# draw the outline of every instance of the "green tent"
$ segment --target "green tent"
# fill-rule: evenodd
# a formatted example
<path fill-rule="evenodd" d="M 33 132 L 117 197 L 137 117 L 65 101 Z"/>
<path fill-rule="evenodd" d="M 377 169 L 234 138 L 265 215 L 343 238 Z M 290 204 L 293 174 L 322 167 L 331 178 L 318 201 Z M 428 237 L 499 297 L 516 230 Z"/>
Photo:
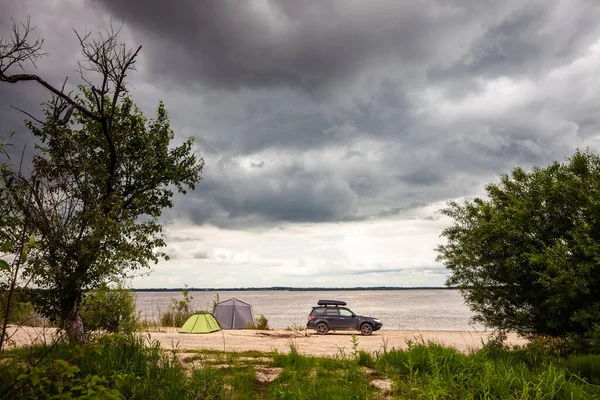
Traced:
<path fill-rule="evenodd" d="M 211 313 L 205 312 L 197 312 L 190 317 L 184 324 L 180 330 L 181 333 L 208 333 L 221 330 L 217 321 Z"/>

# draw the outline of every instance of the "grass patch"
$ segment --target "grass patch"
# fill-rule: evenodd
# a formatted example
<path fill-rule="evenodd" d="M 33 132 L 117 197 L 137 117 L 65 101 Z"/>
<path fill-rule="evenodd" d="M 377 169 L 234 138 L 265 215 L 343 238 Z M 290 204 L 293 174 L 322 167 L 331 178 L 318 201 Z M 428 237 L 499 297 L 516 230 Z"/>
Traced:
<path fill-rule="evenodd" d="M 66 391 L 77 396 L 82 395 L 81 387 L 89 388 L 98 398 L 209 399 L 375 399 L 381 398 L 494 399 L 514 398 L 525 399 L 600 399 L 600 355 L 559 356 L 554 352 L 545 352 L 539 348 L 486 348 L 470 354 L 463 354 L 435 343 L 409 342 L 407 349 L 386 349 L 373 353 L 358 350 L 358 338 L 353 339 L 353 351 L 346 355 L 341 353 L 336 357 L 316 357 L 303 355 L 292 341 L 288 353 L 251 351 L 226 353 L 213 350 L 182 351 L 178 350 L 165 351 L 147 337 L 114 335 L 84 346 L 59 343 L 53 347 L 36 346 L 4 352 L 0 360 L 0 398 L 40 398 L 64 395 Z"/>
<path fill-rule="evenodd" d="M 565 361 L 564 365 L 569 374 L 578 376 L 579 377 L 594 385 L 600 385 L 600 355 L 596 354 L 591 355 L 579 355 L 568 357 Z"/>

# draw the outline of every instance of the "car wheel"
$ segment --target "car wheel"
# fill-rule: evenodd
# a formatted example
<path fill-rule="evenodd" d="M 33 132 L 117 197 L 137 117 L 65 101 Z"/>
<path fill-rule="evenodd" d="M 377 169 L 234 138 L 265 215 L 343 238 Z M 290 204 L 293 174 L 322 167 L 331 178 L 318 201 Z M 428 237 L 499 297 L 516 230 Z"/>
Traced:
<path fill-rule="evenodd" d="M 315 328 L 316 332 L 321 335 L 327 334 L 329 330 L 328 325 L 322 322 L 318 324 L 317 324 Z"/>
<path fill-rule="evenodd" d="M 362 334 L 366 336 L 371 335 L 373 328 L 369 323 L 365 323 L 361 325 L 360 330 Z"/>

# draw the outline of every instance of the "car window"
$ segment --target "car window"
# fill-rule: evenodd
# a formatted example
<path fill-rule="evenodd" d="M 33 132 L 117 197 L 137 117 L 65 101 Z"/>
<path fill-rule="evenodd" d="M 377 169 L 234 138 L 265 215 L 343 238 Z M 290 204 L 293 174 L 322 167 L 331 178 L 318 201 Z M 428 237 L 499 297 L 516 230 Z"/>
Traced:
<path fill-rule="evenodd" d="M 326 308 L 325 310 L 325 314 L 328 316 L 339 316 L 339 310 L 336 308 Z"/>
<path fill-rule="evenodd" d="M 350 310 L 344 309 L 340 309 L 340 316 L 345 317 L 351 317 L 353 314 Z"/>
<path fill-rule="evenodd" d="M 325 309 L 323 308 L 314 308 L 311 314 L 314 315 L 324 315 L 325 313 Z"/>

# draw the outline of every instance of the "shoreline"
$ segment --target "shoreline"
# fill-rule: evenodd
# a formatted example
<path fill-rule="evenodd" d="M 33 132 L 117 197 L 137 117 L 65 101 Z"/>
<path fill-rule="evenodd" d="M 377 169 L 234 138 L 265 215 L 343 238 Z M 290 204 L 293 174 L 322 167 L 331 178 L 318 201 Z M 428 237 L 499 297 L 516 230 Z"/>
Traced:
<path fill-rule="evenodd" d="M 143 330 L 138 333 L 150 342 L 157 341 L 164 350 L 190 351 L 203 350 L 234 352 L 254 351 L 287 353 L 293 345 L 301 354 L 313 356 L 325 356 L 348 355 L 353 352 L 352 338 L 354 334 L 358 340 L 358 349 L 372 353 L 378 351 L 397 349 L 406 349 L 409 341 L 415 344 L 423 342 L 434 342 L 447 347 L 451 347 L 463 353 L 479 350 L 493 332 L 491 331 L 387 330 L 376 331 L 371 336 L 364 336 L 352 331 L 338 331 L 323 335 L 319 335 L 312 331 L 266 330 L 223 330 L 206 334 L 193 334 L 179 333 L 177 328 L 158 328 L 150 330 Z M 49 344 L 58 332 L 57 328 L 20 327 L 15 334 L 15 327 L 10 327 L 9 332 L 12 336 L 13 346 L 18 347 L 39 343 Z M 528 340 L 510 332 L 507 336 L 507 345 L 525 345 Z"/>

